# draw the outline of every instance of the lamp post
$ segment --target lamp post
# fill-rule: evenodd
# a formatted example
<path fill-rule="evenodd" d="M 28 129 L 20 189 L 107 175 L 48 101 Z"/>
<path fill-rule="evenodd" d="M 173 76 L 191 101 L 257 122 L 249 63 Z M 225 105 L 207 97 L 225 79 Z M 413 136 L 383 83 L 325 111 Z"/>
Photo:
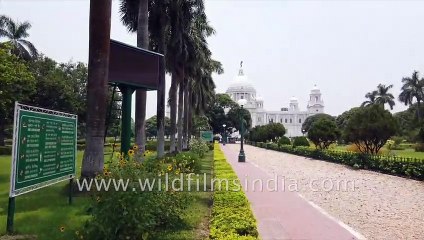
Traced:
<path fill-rule="evenodd" d="M 226 127 L 225 129 L 226 125 L 227 124 L 223 124 L 223 131 L 224 129 L 223 134 L 223 140 L 222 140 L 224 147 L 226 143 Z"/>
<path fill-rule="evenodd" d="M 240 151 L 238 157 L 238 162 L 245 162 L 245 153 L 243 148 L 244 136 L 244 132 L 243 113 L 243 109 L 244 105 L 248 102 L 244 99 L 240 99 L 239 101 L 238 99 L 238 104 L 239 104 L 241 108 L 239 113 L 240 117 L 240 135 L 241 139 L 240 144 Z"/>

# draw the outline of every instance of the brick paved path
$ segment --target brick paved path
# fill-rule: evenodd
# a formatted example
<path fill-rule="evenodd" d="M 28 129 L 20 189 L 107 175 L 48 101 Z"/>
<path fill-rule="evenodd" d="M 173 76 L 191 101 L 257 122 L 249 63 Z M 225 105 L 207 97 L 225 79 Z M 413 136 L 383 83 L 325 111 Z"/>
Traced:
<path fill-rule="evenodd" d="M 250 202 L 255 216 L 258 222 L 258 228 L 261 239 L 266 240 L 299 239 L 334 240 L 360 239 L 364 237 L 352 231 L 347 230 L 342 223 L 323 212 L 319 208 L 310 203 L 295 192 L 290 192 L 286 187 L 285 191 L 272 191 L 272 187 L 268 190 L 265 185 L 262 192 L 257 184 L 255 187 L 256 191 L 253 191 L 253 184 L 252 179 L 258 182 L 259 178 L 264 184 L 274 178 L 250 162 L 248 155 L 245 163 L 238 163 L 237 160 L 238 153 L 235 148 L 228 145 L 224 146 L 221 145 L 224 154 L 238 176 Z"/>

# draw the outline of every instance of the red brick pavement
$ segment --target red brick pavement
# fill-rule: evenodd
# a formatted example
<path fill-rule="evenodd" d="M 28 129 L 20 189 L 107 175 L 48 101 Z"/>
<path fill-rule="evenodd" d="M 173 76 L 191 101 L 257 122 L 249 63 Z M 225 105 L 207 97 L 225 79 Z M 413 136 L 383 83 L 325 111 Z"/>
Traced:
<path fill-rule="evenodd" d="M 349 231 L 345 228 L 336 220 L 327 215 L 313 206 L 295 192 L 290 192 L 286 187 L 285 191 L 280 190 L 278 191 L 267 190 L 265 185 L 262 192 L 257 186 L 258 191 L 253 191 L 251 184 L 253 179 L 260 179 L 266 184 L 267 180 L 273 177 L 249 162 L 248 152 L 245 163 L 239 163 L 237 160 L 238 153 L 227 146 L 220 145 L 228 161 L 232 166 L 239 178 L 249 200 L 253 211 L 258 223 L 258 228 L 261 239 L 266 240 L 301 239 L 326 240 L 349 240 L 362 238 L 359 234 L 355 236 L 353 232 Z M 247 189 L 245 179 L 248 179 L 250 183 Z"/>

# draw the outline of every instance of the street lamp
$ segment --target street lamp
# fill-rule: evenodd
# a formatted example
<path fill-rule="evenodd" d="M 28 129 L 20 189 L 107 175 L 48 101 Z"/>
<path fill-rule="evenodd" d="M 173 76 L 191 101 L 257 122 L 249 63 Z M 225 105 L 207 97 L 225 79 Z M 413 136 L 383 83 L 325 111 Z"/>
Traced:
<path fill-rule="evenodd" d="M 238 162 L 245 162 L 245 155 L 243 147 L 244 138 L 244 134 L 243 113 L 243 108 L 245 104 L 246 106 L 247 100 L 243 99 L 239 99 L 241 100 L 238 100 L 238 104 L 239 104 L 241 108 L 239 113 L 240 117 L 240 134 L 241 138 L 240 147 L 240 151 L 238 157 Z"/>
<path fill-rule="evenodd" d="M 224 146 L 225 146 L 226 140 L 226 124 L 221 125 L 223 126 L 223 131 L 224 129 L 223 134 L 223 140 L 222 141 Z"/>

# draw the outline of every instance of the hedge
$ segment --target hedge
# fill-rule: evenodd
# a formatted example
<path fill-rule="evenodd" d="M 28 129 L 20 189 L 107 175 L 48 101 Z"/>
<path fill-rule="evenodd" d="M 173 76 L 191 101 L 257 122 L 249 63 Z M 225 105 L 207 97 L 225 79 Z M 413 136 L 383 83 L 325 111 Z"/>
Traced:
<path fill-rule="evenodd" d="M 210 239 L 224 239 L 228 240 L 241 239 L 249 240 L 254 239 L 258 239 L 258 234 L 256 221 L 251 210 L 250 205 L 243 191 L 234 182 L 234 180 L 239 180 L 229 164 L 226 160 L 224 155 L 219 146 L 219 144 L 215 144 L 214 151 L 214 170 L 216 179 L 228 179 L 228 192 L 224 185 L 220 190 L 218 186 L 215 186 L 213 197 L 212 217 L 210 227 Z"/>
<path fill-rule="evenodd" d="M 278 144 L 273 143 L 251 142 L 249 144 L 259 147 L 293 154 L 306 157 L 347 165 L 357 169 L 362 169 L 371 170 L 388 174 L 413 178 L 419 180 L 424 180 L 424 159 L 408 158 L 396 156 L 372 155 L 352 152 L 329 150 L 318 150 L 307 147 L 293 147 L 290 145 L 284 145 L 278 146 Z"/>

